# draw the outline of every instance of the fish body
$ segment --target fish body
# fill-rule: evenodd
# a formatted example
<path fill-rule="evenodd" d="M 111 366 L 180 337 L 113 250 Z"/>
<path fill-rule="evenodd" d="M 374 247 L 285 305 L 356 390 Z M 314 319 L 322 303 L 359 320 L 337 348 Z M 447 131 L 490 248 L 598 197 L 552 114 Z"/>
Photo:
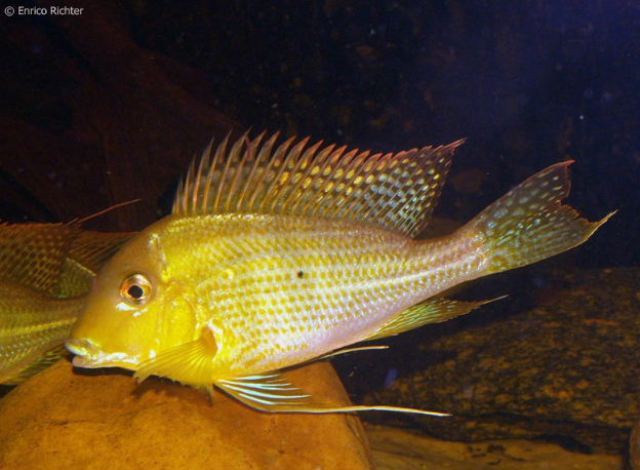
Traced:
<path fill-rule="evenodd" d="M 76 356 L 74 364 L 81 367 L 122 367 L 133 370 L 140 379 L 157 374 L 206 390 L 214 385 L 252 407 L 268 411 L 328 412 L 373 409 L 420 412 L 390 407 L 336 407 L 320 402 L 279 377 L 278 370 L 339 353 L 344 348 L 364 341 L 381 338 L 467 313 L 485 302 L 462 302 L 440 298 L 438 294 L 461 282 L 535 262 L 583 243 L 607 218 L 591 224 L 561 202 L 568 192 L 568 162 L 556 164 L 531 177 L 450 236 L 424 241 L 414 240 L 433 208 L 453 153 L 460 142 L 437 148 L 428 147 L 387 155 L 339 149 L 289 140 L 275 148 L 275 136 L 261 145 L 262 136 L 252 142 L 244 137 L 228 149 L 226 140 L 213 154 L 210 147 L 198 166 L 192 167 L 177 196 L 172 214 L 147 228 L 122 248 L 99 273 L 85 310 L 66 345 Z"/>
<path fill-rule="evenodd" d="M 105 233 L 81 230 L 76 224 L 42 224 L 38 223 L 10 224 L 0 224 L 0 384 L 17 384 L 56 361 L 65 354 L 64 343 L 84 306 L 85 298 L 90 289 L 97 270 L 130 235 L 123 233 Z"/>
<path fill-rule="evenodd" d="M 212 330 L 217 348 L 215 366 L 196 385 L 206 385 L 222 378 L 279 369 L 323 355 L 346 345 L 366 340 L 393 315 L 456 284 L 482 275 L 486 257 L 480 245 L 463 236 L 445 240 L 418 242 L 389 231 L 351 222 L 287 216 L 233 214 L 182 218 L 170 217 L 148 228 L 137 243 L 124 248 L 113 260 L 113 264 L 125 266 L 113 279 L 99 279 L 96 290 L 113 288 L 129 272 L 143 272 L 154 282 L 156 300 L 166 307 L 150 334 L 155 346 L 136 360 L 145 360 L 160 351 L 197 339 L 203 330 Z M 131 261 L 145 245 L 155 252 L 151 263 L 143 267 Z M 194 385 L 194 377 L 182 376 L 178 370 L 172 377 Z"/>
<path fill-rule="evenodd" d="M 27 377 L 32 366 L 40 361 L 48 362 L 60 357 L 63 353 L 63 342 L 70 334 L 72 326 L 84 307 L 84 299 L 56 299 L 35 290 L 3 280 L 0 284 L 0 383 L 16 383 Z"/>

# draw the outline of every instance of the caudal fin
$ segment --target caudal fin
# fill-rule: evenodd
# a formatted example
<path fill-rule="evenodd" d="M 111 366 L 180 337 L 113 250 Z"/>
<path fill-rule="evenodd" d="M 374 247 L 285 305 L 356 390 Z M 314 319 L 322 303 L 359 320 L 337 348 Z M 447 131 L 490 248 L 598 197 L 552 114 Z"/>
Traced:
<path fill-rule="evenodd" d="M 584 218 L 571 206 L 562 204 L 562 200 L 566 198 L 570 190 L 570 180 L 568 168 L 574 161 L 565 161 L 553 165 L 533 175 L 483 211 L 466 226 L 480 235 L 487 245 L 489 256 L 488 272 L 498 272 L 530 264 L 563 252 L 583 243 L 602 225 L 615 214 L 615 210 L 599 221 L 591 222 Z"/>

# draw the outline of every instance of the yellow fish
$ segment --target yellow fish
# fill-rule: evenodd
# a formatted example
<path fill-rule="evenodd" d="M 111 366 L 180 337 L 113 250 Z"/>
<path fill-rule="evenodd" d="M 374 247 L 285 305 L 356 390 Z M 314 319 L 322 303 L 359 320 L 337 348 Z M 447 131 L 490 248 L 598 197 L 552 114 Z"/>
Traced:
<path fill-rule="evenodd" d="M 64 354 L 64 342 L 68 337 L 72 327 L 84 306 L 84 298 L 60 299 L 53 298 L 35 290 L 11 282 L 0 281 L 0 384 L 7 384 L 11 385 L 19 383 L 60 359 Z"/>
<path fill-rule="evenodd" d="M 411 412 L 441 416 L 447 414 L 387 406 L 335 406 L 310 396 L 280 375 L 282 369 L 360 348 L 342 349 L 359 342 L 382 338 L 466 313 L 485 302 L 462 302 L 434 296 L 462 282 L 536 262 L 585 242 L 612 214 L 595 223 L 582 219 L 574 209 L 561 203 L 569 192 L 568 162 L 556 163 L 526 180 L 448 237 L 422 241 L 413 238 L 424 228 L 439 195 L 454 152 L 461 142 L 382 155 L 291 138 L 278 145 L 278 133 L 267 139 L 264 134 L 251 141 L 245 135 L 230 146 L 228 138 L 213 151 L 211 143 L 197 166 L 193 164 L 175 199 L 172 214 L 151 225 L 127 243 L 100 271 L 84 312 L 66 344 L 78 368 L 117 367 L 133 370 L 140 380 L 154 374 L 211 391 L 214 386 L 251 407 L 265 411 L 322 413 L 376 410 Z"/>
<path fill-rule="evenodd" d="M 9 384 L 19 383 L 59 359 L 64 353 L 64 342 L 68 337 L 72 326 L 81 312 L 97 270 L 130 235 L 123 233 L 104 233 L 80 230 L 78 224 L 51 224 L 25 223 L 25 224 L 0 224 L 0 383 Z"/>

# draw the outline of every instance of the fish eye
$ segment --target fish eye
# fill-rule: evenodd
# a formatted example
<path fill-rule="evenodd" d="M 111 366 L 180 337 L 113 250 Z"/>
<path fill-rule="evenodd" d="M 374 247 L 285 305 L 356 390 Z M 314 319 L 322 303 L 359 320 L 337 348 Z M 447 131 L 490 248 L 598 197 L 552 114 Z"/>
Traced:
<path fill-rule="evenodd" d="M 122 282 L 120 289 L 120 295 L 127 303 L 138 306 L 143 305 L 150 299 L 152 291 L 152 286 L 150 280 L 145 275 L 138 273 L 129 276 Z"/>

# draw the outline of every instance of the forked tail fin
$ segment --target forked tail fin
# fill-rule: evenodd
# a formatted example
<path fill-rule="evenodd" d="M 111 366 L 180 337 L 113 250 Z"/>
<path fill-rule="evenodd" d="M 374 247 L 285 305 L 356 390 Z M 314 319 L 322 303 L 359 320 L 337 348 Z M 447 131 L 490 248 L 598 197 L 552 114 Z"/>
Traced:
<path fill-rule="evenodd" d="M 615 214 L 615 210 L 599 221 L 591 222 L 584 218 L 571 206 L 562 204 L 562 200 L 566 198 L 570 190 L 570 180 L 568 168 L 574 161 L 565 161 L 553 165 L 533 175 L 484 210 L 465 227 L 481 236 L 486 244 L 489 256 L 487 272 L 494 273 L 527 265 L 563 252 L 583 243 L 602 225 Z"/>

